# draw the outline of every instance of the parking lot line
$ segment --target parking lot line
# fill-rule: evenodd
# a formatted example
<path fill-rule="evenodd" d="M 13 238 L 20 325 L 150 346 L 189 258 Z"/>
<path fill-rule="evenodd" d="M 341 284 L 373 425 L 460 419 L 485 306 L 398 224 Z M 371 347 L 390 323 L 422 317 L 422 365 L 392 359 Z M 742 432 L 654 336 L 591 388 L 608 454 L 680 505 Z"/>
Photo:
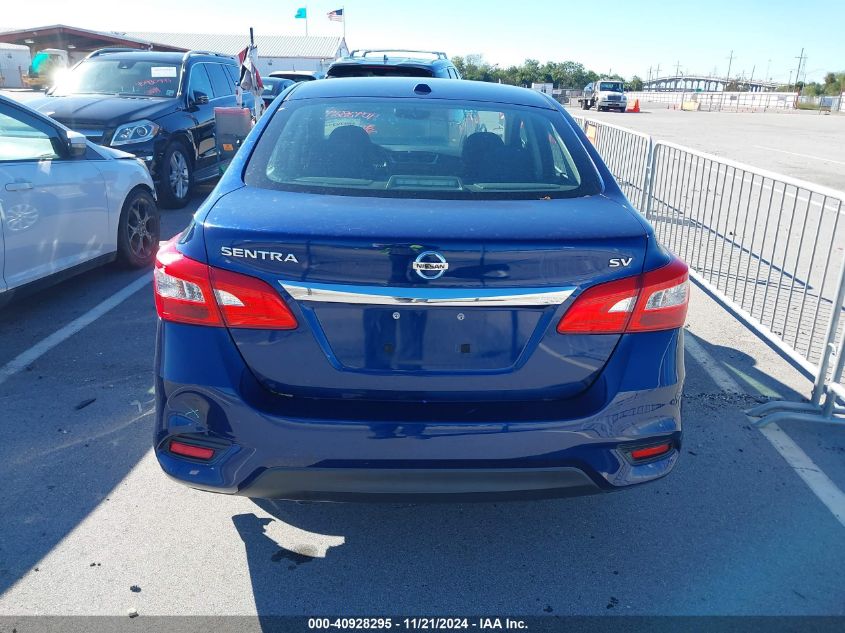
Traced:
<path fill-rule="evenodd" d="M 800 153 L 774 148 L 762 146 L 757 145 L 756 147 L 763 150 L 778 152 L 790 155 L 813 159 L 826 162 L 833 163 L 840 165 L 845 165 L 845 162 L 823 157 Z"/>
<path fill-rule="evenodd" d="M 152 278 L 148 271 L 144 275 L 112 295 L 90 310 L 40 341 L 4 365 L 0 370 L 0 385 L 9 378 L 22 370 L 46 353 L 101 317 L 117 306 L 139 290 L 149 284 Z"/>
<path fill-rule="evenodd" d="M 831 512 L 838 521 L 845 527 L 845 494 L 777 424 L 771 423 L 759 430 L 815 495 Z M 723 391 L 741 393 L 744 391 L 736 380 L 721 366 L 717 360 L 694 339 L 688 336 L 685 340 L 686 351 L 697 361 Z"/>

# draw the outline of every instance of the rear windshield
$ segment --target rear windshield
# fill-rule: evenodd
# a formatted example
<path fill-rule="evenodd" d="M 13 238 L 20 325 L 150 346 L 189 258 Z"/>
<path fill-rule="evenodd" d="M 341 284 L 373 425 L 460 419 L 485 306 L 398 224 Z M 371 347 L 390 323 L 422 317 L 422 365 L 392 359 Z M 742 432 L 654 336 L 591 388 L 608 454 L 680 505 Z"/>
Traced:
<path fill-rule="evenodd" d="M 433 77 L 435 73 L 430 69 L 425 67 L 378 65 L 348 64 L 331 66 L 327 73 L 327 78 L 355 77 L 372 76 L 381 77 L 388 76 L 411 77 Z"/>
<path fill-rule="evenodd" d="M 260 138 L 245 170 L 246 184 L 266 189 L 383 197 L 520 199 L 550 197 L 576 197 L 600 193 L 601 184 L 592 162 L 564 117 L 555 110 L 486 103 L 428 99 L 336 99 L 296 100 L 283 103 Z"/>
<path fill-rule="evenodd" d="M 146 60 L 113 59 L 106 55 L 102 57 L 86 59 L 64 75 L 51 94 L 58 96 L 85 94 L 103 94 L 135 97 L 139 96 L 172 98 L 178 94 L 181 71 L 181 64 Z"/>

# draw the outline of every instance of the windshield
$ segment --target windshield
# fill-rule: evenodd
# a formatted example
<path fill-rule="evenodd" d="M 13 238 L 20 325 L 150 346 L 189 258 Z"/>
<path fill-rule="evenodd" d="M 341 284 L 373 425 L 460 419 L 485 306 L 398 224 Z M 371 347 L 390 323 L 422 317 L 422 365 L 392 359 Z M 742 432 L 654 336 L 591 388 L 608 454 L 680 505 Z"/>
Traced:
<path fill-rule="evenodd" d="M 472 198 L 477 197 L 514 199 L 583 196 L 600 192 L 600 181 L 585 150 L 562 115 L 553 110 L 497 104 L 402 98 L 393 100 L 372 98 L 349 100 L 334 99 L 293 101 L 282 105 L 259 140 L 245 172 L 246 184 L 263 188 L 322 193 L 392 197 Z"/>
<path fill-rule="evenodd" d="M 599 89 L 600 91 L 623 92 L 623 88 L 621 83 L 617 82 L 601 82 Z"/>
<path fill-rule="evenodd" d="M 147 60 L 110 59 L 106 57 L 86 59 L 63 76 L 60 82 L 51 94 L 55 96 L 63 96 L 77 94 L 105 94 L 123 96 L 161 97 L 168 98 L 177 96 L 182 68 L 178 64 Z"/>
<path fill-rule="evenodd" d="M 278 95 L 285 89 L 294 83 L 292 80 L 272 77 L 261 78 L 264 86 L 262 93 L 263 97 Z"/>

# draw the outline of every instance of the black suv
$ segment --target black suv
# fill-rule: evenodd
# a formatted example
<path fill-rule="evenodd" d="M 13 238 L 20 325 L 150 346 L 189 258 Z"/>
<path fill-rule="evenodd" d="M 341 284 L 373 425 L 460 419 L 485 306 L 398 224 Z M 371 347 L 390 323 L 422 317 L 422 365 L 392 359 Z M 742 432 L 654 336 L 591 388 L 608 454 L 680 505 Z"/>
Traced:
<path fill-rule="evenodd" d="M 163 205 L 174 208 L 182 207 L 189 201 L 194 184 L 218 176 L 223 166 L 216 148 L 214 107 L 236 106 L 235 87 L 239 77 L 239 63 L 232 57 L 202 52 L 177 53 L 141 51 L 129 49 L 102 49 L 93 53 L 79 63 L 43 98 L 27 104 L 99 144 L 132 153 L 145 162 L 155 180 L 159 198 Z M 252 110 L 255 99 L 248 92 L 244 96 L 244 105 Z"/>
<path fill-rule="evenodd" d="M 428 77 L 462 79 L 457 69 L 444 52 L 395 49 L 353 50 L 348 57 L 340 59 L 332 63 L 325 74 L 327 78 L 374 76 Z"/>

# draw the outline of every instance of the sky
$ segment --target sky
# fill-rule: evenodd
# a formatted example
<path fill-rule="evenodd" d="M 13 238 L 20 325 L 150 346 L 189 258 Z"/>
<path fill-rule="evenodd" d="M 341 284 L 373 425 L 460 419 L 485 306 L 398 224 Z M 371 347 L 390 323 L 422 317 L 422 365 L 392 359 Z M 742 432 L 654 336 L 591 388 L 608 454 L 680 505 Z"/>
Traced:
<path fill-rule="evenodd" d="M 646 78 L 649 74 L 663 76 L 679 72 L 726 75 L 730 61 L 730 75 L 771 79 L 785 84 L 794 73 L 803 46 L 807 60 L 804 67 L 808 81 L 820 80 L 826 71 L 845 71 L 845 39 L 835 32 L 845 21 L 845 2 L 838 0 L 752 0 L 661 1 L 655 0 L 558 1 L 528 0 L 521 2 L 466 0 L 411 2 L 400 0 L 357 0 L 323 1 L 249 0 L 237 3 L 230 0 L 41 0 L 30 10 L 23 1 L 5 0 L 0 13 L 0 30 L 60 24 L 105 31 L 156 31 L 210 33 L 248 32 L 250 25 L 260 34 L 305 34 L 305 20 L 293 19 L 298 7 L 307 7 L 309 35 L 343 35 L 343 25 L 327 20 L 326 12 L 343 7 L 347 16 L 346 35 L 349 48 L 420 48 L 446 51 L 450 56 L 481 53 L 488 62 L 505 66 L 521 63 L 527 58 L 549 61 L 575 61 L 594 71 Z"/>

